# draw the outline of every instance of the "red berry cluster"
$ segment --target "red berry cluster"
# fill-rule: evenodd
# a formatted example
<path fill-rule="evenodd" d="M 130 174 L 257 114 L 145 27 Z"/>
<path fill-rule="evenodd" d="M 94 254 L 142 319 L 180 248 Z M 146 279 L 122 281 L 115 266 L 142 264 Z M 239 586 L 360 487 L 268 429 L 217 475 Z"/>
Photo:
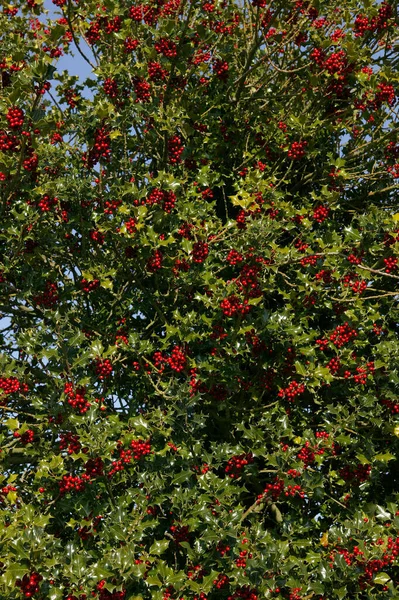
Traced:
<path fill-rule="evenodd" d="M 84 387 L 79 387 L 74 391 L 73 383 L 66 383 L 64 387 L 64 394 L 66 395 L 68 404 L 73 408 L 76 409 L 79 414 L 83 414 L 87 412 L 91 405 L 85 398 L 86 391 Z"/>
<path fill-rule="evenodd" d="M 194 243 L 193 248 L 191 253 L 193 262 L 197 263 L 198 264 L 203 263 L 206 259 L 209 253 L 209 247 L 207 243 L 205 242 L 199 241 L 199 242 Z"/>
<path fill-rule="evenodd" d="M 380 401 L 382 405 L 386 406 L 391 412 L 391 414 L 399 414 L 399 403 L 388 399 L 383 399 Z"/>
<path fill-rule="evenodd" d="M 182 542 L 188 542 L 190 538 L 189 526 L 179 526 L 171 525 L 170 530 L 176 543 L 178 545 Z"/>
<path fill-rule="evenodd" d="M 155 49 L 157 53 L 162 55 L 168 58 L 175 58 L 177 55 L 177 46 L 173 41 L 166 38 L 162 38 L 154 44 Z"/>
<path fill-rule="evenodd" d="M 82 278 L 80 282 L 80 284 L 82 288 L 85 293 L 89 293 L 93 291 L 99 287 L 100 283 L 100 281 L 96 279 L 89 281 L 84 278 Z"/>
<path fill-rule="evenodd" d="M 297 458 L 303 462 L 304 464 L 304 468 L 306 468 L 315 461 L 315 454 L 313 450 L 310 446 L 310 442 L 306 441 L 305 445 L 303 446 L 297 455 Z"/>
<path fill-rule="evenodd" d="M 130 37 L 127 37 L 124 41 L 124 51 L 127 53 L 133 52 L 139 45 L 140 43 L 138 39 L 134 39 Z"/>
<path fill-rule="evenodd" d="M 219 541 L 216 547 L 216 551 L 223 557 L 226 554 L 231 550 L 230 546 L 229 546 L 221 541 Z"/>
<path fill-rule="evenodd" d="M 186 367 L 187 359 L 186 355 L 182 348 L 176 345 L 172 350 L 171 354 L 167 361 L 172 369 L 178 372 L 182 372 Z"/>
<path fill-rule="evenodd" d="M 132 440 L 131 444 L 130 442 L 130 447 L 132 448 L 133 452 L 133 457 L 135 460 L 139 460 L 143 457 L 151 453 L 151 444 L 150 440 L 145 441 L 139 440 Z"/>
<path fill-rule="evenodd" d="M 2 390 L 4 394 L 9 395 L 18 391 L 27 392 L 28 388 L 27 384 L 21 384 L 17 378 L 13 377 L 5 378 L 0 376 L 0 390 Z"/>
<path fill-rule="evenodd" d="M 21 581 L 21 579 L 17 579 L 14 586 L 21 588 L 21 591 L 26 598 L 31 598 L 40 591 L 40 583 L 43 579 L 42 575 L 36 572 L 31 572 L 30 575 L 25 574 Z"/>
<path fill-rule="evenodd" d="M 122 201 L 120 200 L 108 200 L 105 202 L 104 213 L 105 214 L 112 215 L 122 203 Z"/>
<path fill-rule="evenodd" d="M 379 83 L 377 86 L 377 92 L 375 96 L 374 103 L 373 103 L 376 108 L 379 108 L 382 104 L 386 103 L 390 106 L 394 105 L 396 100 L 396 96 L 394 88 L 392 84 Z"/>
<path fill-rule="evenodd" d="M 347 67 L 347 58 L 345 53 L 343 50 L 339 50 L 339 51 L 331 53 L 324 61 L 323 68 L 331 75 L 338 73 L 342 73 Z"/>
<path fill-rule="evenodd" d="M 70 432 L 65 433 L 61 433 L 59 442 L 60 446 L 60 450 L 67 450 L 68 455 L 74 454 L 79 452 L 81 448 L 81 445 L 79 441 L 79 436 L 75 435 Z"/>
<path fill-rule="evenodd" d="M 347 321 L 342 325 L 337 326 L 335 330 L 330 334 L 329 339 L 338 349 L 349 343 L 353 339 L 357 337 L 357 333 L 355 329 L 352 329 L 349 325 Z"/>
<path fill-rule="evenodd" d="M 119 460 L 113 461 L 111 465 L 111 469 L 108 474 L 109 479 L 116 473 L 120 471 L 124 470 L 126 464 L 130 464 L 132 459 L 132 450 L 124 450 L 122 446 L 121 441 L 118 445 L 119 456 Z"/>
<path fill-rule="evenodd" d="M 226 60 L 216 59 L 213 63 L 212 67 L 215 74 L 217 78 L 224 82 L 227 81 L 229 75 L 228 70 L 229 72 L 229 66 Z"/>
<path fill-rule="evenodd" d="M 101 457 L 97 457 L 94 459 L 89 459 L 85 464 L 86 475 L 90 477 L 88 478 L 93 478 L 98 477 L 103 475 L 103 471 L 104 467 L 102 458 Z"/>
<path fill-rule="evenodd" d="M 100 245 L 104 244 L 105 238 L 104 234 L 98 230 L 93 230 L 91 231 L 90 231 L 89 235 L 92 240 Z"/>
<path fill-rule="evenodd" d="M 237 251 L 233 249 L 231 249 L 226 259 L 227 262 L 232 266 L 234 266 L 238 264 L 244 260 L 243 255 Z"/>
<path fill-rule="evenodd" d="M 166 79 L 169 73 L 168 70 L 163 68 L 159 62 L 155 61 L 150 61 L 147 67 L 149 79 L 152 81 L 162 81 Z"/>
<path fill-rule="evenodd" d="M 231 295 L 221 301 L 220 306 L 222 310 L 224 315 L 230 317 L 239 314 L 243 316 L 249 313 L 251 307 L 248 303 L 248 299 L 244 299 L 243 302 L 235 295 Z"/>
<path fill-rule="evenodd" d="M 397 163 L 387 168 L 387 172 L 391 174 L 394 179 L 399 179 L 399 163 Z"/>
<path fill-rule="evenodd" d="M 258 597 L 256 589 L 250 588 L 250 586 L 241 586 L 243 587 L 238 587 L 233 594 L 228 596 L 226 600 L 235 600 L 239 599 L 246 600 L 258 600 Z"/>
<path fill-rule="evenodd" d="M 38 165 L 38 158 L 37 154 L 32 151 L 30 156 L 23 161 L 23 168 L 28 171 L 32 172 L 35 171 Z"/>
<path fill-rule="evenodd" d="M 351 264 L 358 265 L 362 263 L 364 254 L 364 251 L 359 251 L 358 249 L 354 248 L 350 254 L 348 256 L 348 260 Z"/>
<path fill-rule="evenodd" d="M 88 156 L 85 152 L 83 155 L 83 160 L 87 168 L 92 168 L 102 157 L 106 160 L 110 159 L 111 150 L 110 145 L 110 137 L 108 132 L 105 127 L 101 127 L 95 131 L 94 138 L 94 142 L 93 146 L 89 151 Z"/>
<path fill-rule="evenodd" d="M 95 369 L 96 373 L 100 380 L 103 380 L 111 376 L 113 369 L 112 365 L 109 359 L 104 359 L 97 358 L 95 362 Z"/>
<path fill-rule="evenodd" d="M 313 216 L 313 218 L 316 222 L 320 224 L 325 220 L 328 218 L 329 212 L 329 208 L 324 206 L 319 206 L 314 209 Z"/>
<path fill-rule="evenodd" d="M 163 255 L 161 251 L 159 250 L 155 250 L 153 254 L 150 257 L 147 262 L 147 270 L 152 273 L 154 273 L 159 270 L 161 269 L 163 260 Z"/>
<path fill-rule="evenodd" d="M 146 81 L 142 78 L 136 76 L 133 80 L 134 91 L 136 96 L 135 103 L 146 103 L 150 102 L 151 98 L 151 85 Z"/>
<path fill-rule="evenodd" d="M 18 129 L 23 126 L 24 120 L 24 114 L 23 110 L 17 107 L 14 107 L 9 109 L 6 115 L 6 118 L 11 129 Z"/>
<path fill-rule="evenodd" d="M 132 217 L 127 221 L 126 220 L 125 225 L 127 232 L 131 235 L 133 235 L 135 233 L 137 224 L 136 220 Z"/>
<path fill-rule="evenodd" d="M 308 142 L 306 141 L 302 141 L 298 142 L 293 142 L 289 148 L 287 156 L 292 160 L 297 160 L 302 159 L 305 155 L 306 145 L 307 147 Z"/>
<path fill-rule="evenodd" d="M 235 455 L 230 458 L 225 468 L 226 475 L 227 473 L 231 479 L 236 479 L 240 476 L 241 472 L 245 466 L 253 462 L 253 456 L 251 452 L 249 453 L 244 453 L 239 455 Z"/>
<path fill-rule="evenodd" d="M 65 474 L 59 482 L 59 492 L 61 496 L 69 492 L 75 491 L 80 492 L 84 490 L 86 486 L 86 484 L 90 481 L 90 477 L 83 473 L 81 477 L 78 476 L 66 475 Z"/>
<path fill-rule="evenodd" d="M 55 198 L 52 198 L 47 194 L 42 197 L 38 203 L 38 206 L 42 212 L 46 212 L 50 211 L 52 207 L 57 205 L 58 203 L 58 198 L 54 197 Z"/>
<path fill-rule="evenodd" d="M 318 281 L 323 281 L 323 283 L 328 284 L 332 282 L 332 273 L 331 271 L 326 269 L 322 269 L 317 273 L 315 275 L 315 279 Z"/>
<path fill-rule="evenodd" d="M 184 150 L 181 138 L 177 134 L 168 140 L 168 159 L 171 164 L 176 164 L 181 162 L 181 156 Z"/>
<path fill-rule="evenodd" d="M 308 265 L 315 266 L 317 263 L 318 257 L 314 255 L 310 255 L 303 258 L 302 258 L 300 262 L 302 266 L 306 266 Z"/>
<path fill-rule="evenodd" d="M 104 93 L 109 97 L 111 98 L 115 98 L 118 96 L 119 92 L 117 83 L 115 79 L 109 77 L 105 79 L 103 86 Z"/>
<path fill-rule="evenodd" d="M 33 297 L 34 302 L 39 306 L 50 309 L 54 307 L 58 302 L 59 298 L 57 284 L 51 282 L 50 280 L 46 282 L 45 290 L 41 293 L 38 294 Z"/>
<path fill-rule="evenodd" d="M 17 136 L 9 134 L 3 131 L 0 131 L 0 151 L 5 152 L 15 152 L 19 151 L 19 141 Z"/>
<path fill-rule="evenodd" d="M 347 466 L 343 468 L 339 471 L 340 476 L 348 483 L 355 483 L 357 484 L 368 480 L 370 476 L 371 472 L 371 465 L 368 464 L 364 465 L 358 464 L 356 467 L 352 466 Z"/>
<path fill-rule="evenodd" d="M 29 429 L 26 431 L 21 435 L 17 432 L 14 433 L 14 437 L 18 437 L 20 440 L 22 444 L 26 445 L 34 442 L 34 439 L 35 435 L 33 429 Z"/>
<path fill-rule="evenodd" d="M 392 256 L 384 259 L 385 268 L 385 272 L 389 274 L 397 269 L 398 260 L 396 257 Z"/>
<path fill-rule="evenodd" d="M 8 495 L 9 493 L 18 491 L 16 487 L 9 484 L 8 485 L 1 488 L 0 491 L 0 503 L 4 502 L 4 497 Z"/>
<path fill-rule="evenodd" d="M 343 283 L 344 287 L 350 287 L 355 294 L 362 294 L 366 290 L 367 286 L 367 281 L 360 278 L 356 273 L 351 272 L 346 274 L 343 278 Z"/>
<path fill-rule="evenodd" d="M 259 285 L 258 279 L 258 275 L 260 271 L 260 267 L 257 265 L 253 266 L 249 265 L 244 265 L 241 270 L 240 274 L 236 281 L 236 284 L 240 291 L 245 291 L 246 295 L 251 298 L 262 296 L 262 291 Z"/>
<path fill-rule="evenodd" d="M 213 583 L 217 590 L 219 590 L 225 587 L 229 584 L 230 580 L 228 576 L 222 573 L 219 573 L 217 579 L 214 580 Z"/>
<path fill-rule="evenodd" d="M 278 397 L 285 399 L 289 402 L 294 402 L 296 396 L 305 392 L 305 385 L 300 383 L 293 381 L 285 388 L 280 389 L 278 393 Z"/>
<path fill-rule="evenodd" d="M 329 370 L 331 374 L 335 375 L 339 373 L 341 366 L 341 362 L 339 357 L 333 357 L 326 365 Z"/>

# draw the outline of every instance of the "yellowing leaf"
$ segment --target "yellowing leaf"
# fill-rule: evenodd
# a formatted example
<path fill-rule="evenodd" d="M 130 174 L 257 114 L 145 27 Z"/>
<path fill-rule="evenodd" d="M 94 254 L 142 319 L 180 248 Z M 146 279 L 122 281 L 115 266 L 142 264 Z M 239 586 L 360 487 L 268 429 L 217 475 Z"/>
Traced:
<path fill-rule="evenodd" d="M 325 532 L 321 537 L 320 543 L 323 547 L 327 547 L 328 545 L 328 532 Z"/>

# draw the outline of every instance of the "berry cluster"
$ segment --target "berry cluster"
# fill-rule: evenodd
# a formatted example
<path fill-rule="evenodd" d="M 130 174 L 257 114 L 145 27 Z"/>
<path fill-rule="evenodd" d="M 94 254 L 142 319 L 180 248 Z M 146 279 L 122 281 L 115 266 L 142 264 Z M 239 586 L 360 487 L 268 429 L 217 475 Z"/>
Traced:
<path fill-rule="evenodd" d="M 89 151 L 88 156 L 85 152 L 82 157 L 85 165 L 89 168 L 91 168 L 102 158 L 106 160 L 110 159 L 111 150 L 110 145 L 110 137 L 108 132 L 105 127 L 101 127 L 95 131 L 94 138 L 94 142 L 93 146 Z"/>
<path fill-rule="evenodd" d="M 168 140 L 168 159 L 170 164 L 177 164 L 181 162 L 181 156 L 184 150 L 181 138 L 177 134 Z"/>
<path fill-rule="evenodd" d="M 95 369 L 96 373 L 100 380 L 103 380 L 111 376 L 113 369 L 112 365 L 109 359 L 104 359 L 97 358 L 95 362 Z"/>
<path fill-rule="evenodd" d="M 159 62 L 155 61 L 150 61 L 147 67 L 149 79 L 152 81 L 162 81 L 166 79 L 169 73 L 168 70 L 163 68 Z"/>
<path fill-rule="evenodd" d="M 179 526 L 171 525 L 170 530 L 177 545 L 178 545 L 182 542 L 188 542 L 190 537 L 189 527 L 187 526 Z"/>
<path fill-rule="evenodd" d="M 21 384 L 17 378 L 13 377 L 5 378 L 0 376 L 0 390 L 2 390 L 4 394 L 9 395 L 18 392 L 18 391 L 27 392 L 28 388 L 27 384 Z"/>
<path fill-rule="evenodd" d="M 90 477 L 83 473 L 81 477 L 78 476 L 66 475 L 65 474 L 59 482 L 59 491 L 60 495 L 64 495 L 69 492 L 75 491 L 80 492 L 84 490 L 86 486 L 86 484 L 90 481 Z"/>
<path fill-rule="evenodd" d="M 98 477 L 103 475 L 103 467 L 104 469 L 103 461 L 101 457 L 97 457 L 94 459 L 89 459 L 85 464 L 86 475 L 90 478 L 93 478 Z"/>
<path fill-rule="evenodd" d="M 140 460 L 142 457 L 147 455 L 151 453 L 151 445 L 150 440 L 145 441 L 139 440 L 132 440 L 130 447 L 132 448 L 133 452 L 133 458 L 136 460 Z"/>
<path fill-rule="evenodd" d="M 80 284 L 82 288 L 85 293 L 89 293 L 93 291 L 99 287 L 100 285 L 100 281 L 96 279 L 95 279 L 91 281 L 86 280 L 88 279 L 82 278 L 80 282 Z"/>
<path fill-rule="evenodd" d="M 182 348 L 178 346 L 176 346 L 172 349 L 171 356 L 166 360 L 171 368 L 172 369 L 179 373 L 183 371 L 186 366 L 187 360 L 186 355 Z"/>
<path fill-rule="evenodd" d="M 393 415 L 399 414 L 399 402 L 395 402 L 391 400 L 387 399 L 382 399 L 380 402 L 381 404 L 385 406 L 390 410 Z"/>
<path fill-rule="evenodd" d="M 177 55 L 177 46 L 173 41 L 166 38 L 162 38 L 154 44 L 155 49 L 157 53 L 162 55 L 168 58 L 175 58 Z"/>
<path fill-rule="evenodd" d="M 305 385 L 300 383 L 293 381 L 285 388 L 280 389 L 278 393 L 278 397 L 285 399 L 289 402 L 294 402 L 296 396 L 305 392 Z"/>
<path fill-rule="evenodd" d="M 339 471 L 340 476 L 348 483 L 354 483 L 358 484 L 368 480 L 370 476 L 371 472 L 371 465 L 367 464 L 366 465 L 358 464 L 356 467 L 352 466 L 347 466 L 343 468 Z"/>
<path fill-rule="evenodd" d="M 34 439 L 35 435 L 33 429 L 29 429 L 26 431 L 21 435 L 17 432 L 14 433 L 14 437 L 19 438 L 22 444 L 26 445 L 34 442 Z"/>
<path fill-rule="evenodd" d="M 130 37 L 127 37 L 124 41 L 124 49 L 125 53 L 130 53 L 134 51 L 139 45 L 140 43 L 138 39 L 134 39 Z"/>
<path fill-rule="evenodd" d="M 313 216 L 313 218 L 316 222 L 320 224 L 325 220 L 328 218 L 329 212 L 329 208 L 324 206 L 319 206 L 314 209 Z"/>
<path fill-rule="evenodd" d="M 353 339 L 357 337 L 357 333 L 355 329 L 352 329 L 349 325 L 347 321 L 342 325 L 337 326 L 335 330 L 330 334 L 329 339 L 338 349 L 349 343 Z"/>
<path fill-rule="evenodd" d="M 149 272 L 154 273 L 162 268 L 163 256 L 162 252 L 159 250 L 155 250 L 153 254 L 150 257 L 147 262 L 147 269 Z"/>
<path fill-rule="evenodd" d="M 397 269 L 398 260 L 396 257 L 392 256 L 391 257 L 385 258 L 384 257 L 385 271 L 388 274 Z"/>
<path fill-rule="evenodd" d="M 59 446 L 60 450 L 67 450 L 68 455 L 74 454 L 79 452 L 81 448 L 81 445 L 79 441 L 79 436 L 75 435 L 70 432 L 65 433 L 61 433 L 60 436 Z"/>
<path fill-rule="evenodd" d="M 115 98 L 118 96 L 119 92 L 117 83 L 115 79 L 109 77 L 105 79 L 103 86 L 103 90 L 106 95 L 111 98 Z"/>
<path fill-rule="evenodd" d="M 4 131 L 0 131 L 0 151 L 5 152 L 15 152 L 19 151 L 19 142 L 18 138 L 14 135 L 9 134 Z"/>
<path fill-rule="evenodd" d="M 43 579 L 42 575 L 36 572 L 31 572 L 30 575 L 26 574 L 22 579 L 16 579 L 15 586 L 20 588 L 23 595 L 27 598 L 31 598 L 40 591 L 40 583 Z"/>
<path fill-rule="evenodd" d="M 222 310 L 224 315 L 230 317 L 239 314 L 243 316 L 249 313 L 251 307 L 248 303 L 248 299 L 244 299 L 243 302 L 235 295 L 231 295 L 221 301 L 220 306 Z"/>
<path fill-rule="evenodd" d="M 133 235 L 135 233 L 137 224 L 136 220 L 132 217 L 127 221 L 126 220 L 125 225 L 127 232 L 131 235 Z"/>
<path fill-rule="evenodd" d="M 341 366 L 341 362 L 339 357 L 333 357 L 326 365 L 329 370 L 331 374 L 335 375 L 339 373 Z"/>
<path fill-rule="evenodd" d="M 217 579 L 214 580 L 213 583 L 217 590 L 219 590 L 225 587 L 229 584 L 230 580 L 228 576 L 222 573 L 219 573 Z"/>
<path fill-rule="evenodd" d="M 238 264 L 244 260 L 244 258 L 242 254 L 237 251 L 233 249 L 231 249 L 226 259 L 227 262 L 232 266 L 234 266 Z"/>
<path fill-rule="evenodd" d="M 64 394 L 66 395 L 68 404 L 74 408 L 79 414 L 83 414 L 87 412 L 91 405 L 85 398 L 86 391 L 84 387 L 78 387 L 75 392 L 72 383 L 66 383 L 64 387 Z"/>
<path fill-rule="evenodd" d="M 151 98 L 151 85 L 146 81 L 142 78 L 136 76 L 133 80 L 134 91 L 136 96 L 135 103 L 146 103 L 150 102 Z"/>
<path fill-rule="evenodd" d="M 225 468 L 225 471 L 228 476 L 233 479 L 237 479 L 241 474 L 241 472 L 245 466 L 253 462 L 253 456 L 251 452 L 249 453 L 244 453 L 240 455 L 235 455 L 230 458 Z"/>
<path fill-rule="evenodd" d="M 257 590 L 253 588 L 252 587 L 251 589 L 249 585 L 248 586 L 244 586 L 236 588 L 235 592 L 227 597 L 227 600 L 235 600 L 239 599 L 244 600 L 258 600 Z"/>
<path fill-rule="evenodd" d="M 104 244 L 105 238 L 104 234 L 98 230 L 95 229 L 95 230 L 90 231 L 89 235 L 91 240 L 92 239 L 95 242 L 100 245 Z"/>
<path fill-rule="evenodd" d="M 58 198 L 54 197 L 52 198 L 48 195 L 47 194 L 42 197 L 38 203 L 38 206 L 42 212 L 46 212 L 50 211 L 52 207 L 57 205 L 58 203 Z"/>
<path fill-rule="evenodd" d="M 229 74 L 229 66 L 226 60 L 216 59 L 213 64 L 212 67 L 215 74 L 217 78 L 224 82 L 227 81 Z"/>
<path fill-rule="evenodd" d="M 45 286 L 45 290 L 43 292 L 38 294 L 33 297 L 34 302 L 39 306 L 50 309 L 54 307 L 58 302 L 59 298 L 57 284 L 50 282 L 52 281 L 47 281 Z"/>
<path fill-rule="evenodd" d="M 24 114 L 23 110 L 17 107 L 14 107 L 9 109 L 6 115 L 6 118 L 11 129 L 18 129 L 23 126 L 24 120 Z"/>
<path fill-rule="evenodd" d="M 292 160 L 297 160 L 302 159 L 305 155 L 306 147 L 308 143 L 307 141 L 301 141 L 299 142 L 293 142 L 289 148 L 287 156 Z"/>
<path fill-rule="evenodd" d="M 300 460 L 304 463 L 304 468 L 306 468 L 315 461 L 315 454 L 314 450 L 310 447 L 310 442 L 306 441 L 305 445 L 303 446 L 297 455 L 297 458 Z"/>
<path fill-rule="evenodd" d="M 192 253 L 191 252 L 193 262 L 197 263 L 198 264 L 203 263 L 206 259 L 209 253 L 209 247 L 207 243 L 206 242 L 198 241 L 200 242 L 196 242 L 193 246 Z"/>

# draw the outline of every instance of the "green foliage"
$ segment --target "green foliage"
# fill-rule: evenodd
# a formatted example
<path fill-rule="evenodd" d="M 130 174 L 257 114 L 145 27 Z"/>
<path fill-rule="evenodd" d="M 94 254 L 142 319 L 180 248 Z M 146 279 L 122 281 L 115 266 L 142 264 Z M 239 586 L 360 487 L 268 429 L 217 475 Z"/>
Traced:
<path fill-rule="evenodd" d="M 51 19 L 39 1 L 17 2 L 0 13 L 0 213 L 0 358 L 1 468 L 0 598 L 50 600 L 223 600 L 248 599 L 327 600 L 398 598 L 399 571 L 398 386 L 399 176 L 398 101 L 398 22 L 395 3 L 266 0 L 205 3 L 174 0 L 131 5 L 120 0 L 78 2 L 57 0 Z M 57 64 L 62 53 L 81 58 L 91 70 L 86 81 Z"/>

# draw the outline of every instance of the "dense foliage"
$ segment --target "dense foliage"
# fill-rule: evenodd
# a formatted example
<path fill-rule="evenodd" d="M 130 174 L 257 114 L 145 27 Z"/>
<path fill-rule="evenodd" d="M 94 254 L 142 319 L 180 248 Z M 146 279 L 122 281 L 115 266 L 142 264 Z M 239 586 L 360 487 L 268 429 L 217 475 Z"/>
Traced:
<path fill-rule="evenodd" d="M 116 0 L 56 0 L 48 15 L 40 0 L 17 0 L 0 13 L 0 314 L 1 509 L 0 592 L 1 599 L 97 600 L 306 600 L 399 598 L 399 375 L 398 371 L 399 187 L 398 85 L 399 35 L 396 3 L 361 0 L 214 0 L 148 0 L 142 4 Z M 68 72 L 58 66 L 60 56 L 73 52 Z M 91 74 L 84 82 L 74 67 L 84 62 Z"/>

